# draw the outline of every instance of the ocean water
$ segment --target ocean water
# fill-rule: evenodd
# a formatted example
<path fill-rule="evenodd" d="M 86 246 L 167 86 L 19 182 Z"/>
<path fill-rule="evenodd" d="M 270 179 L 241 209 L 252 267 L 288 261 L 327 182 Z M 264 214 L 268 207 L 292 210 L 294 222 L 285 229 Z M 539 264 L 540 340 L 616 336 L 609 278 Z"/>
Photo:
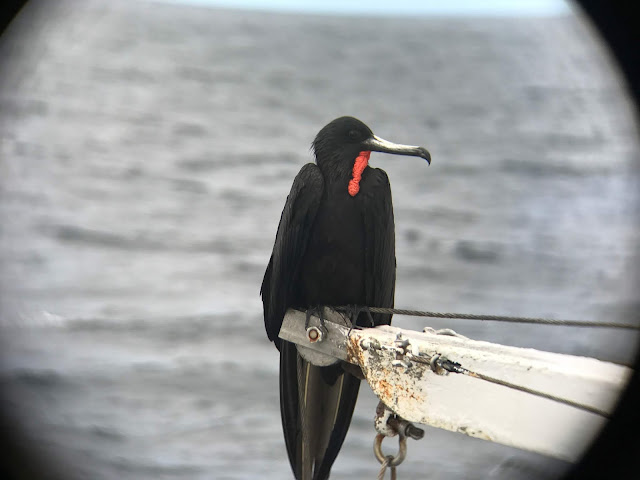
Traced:
<path fill-rule="evenodd" d="M 331 119 L 346 114 L 361 118 L 383 139 L 427 146 L 434 158 L 431 167 L 418 159 L 372 154 L 371 163 L 386 170 L 391 180 L 396 218 L 398 272 L 396 306 L 429 310 L 611 321 L 638 321 L 637 293 L 639 148 L 631 108 L 620 77 L 590 28 L 577 14 L 545 18 L 395 18 L 298 15 L 212 9 L 139 2 L 31 2 L 0 42 L 0 376 L 3 410 L 19 424 L 30 447 L 57 461 L 67 478 L 116 479 L 288 478 L 290 474 L 280 427 L 278 396 L 278 355 L 264 333 L 258 293 L 284 202 L 296 172 L 312 158 L 308 147 L 318 130 Z M 454 479 L 493 478 L 500 479 L 555 478 L 568 468 L 564 462 L 427 427 L 425 439 L 409 443 L 408 459 L 397 470 L 406 478 Z M 396 317 L 393 324 L 406 328 L 449 327 L 471 338 L 630 363 L 638 343 L 630 332 Z M 374 478 L 379 468 L 372 451 L 375 396 L 363 385 L 351 428 L 331 479 Z"/>

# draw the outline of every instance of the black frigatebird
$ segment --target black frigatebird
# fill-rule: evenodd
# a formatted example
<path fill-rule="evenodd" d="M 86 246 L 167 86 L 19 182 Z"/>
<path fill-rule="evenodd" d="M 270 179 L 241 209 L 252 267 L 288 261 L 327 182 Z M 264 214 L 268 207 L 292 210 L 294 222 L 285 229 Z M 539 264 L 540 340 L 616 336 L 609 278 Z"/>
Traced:
<path fill-rule="evenodd" d="M 353 117 L 339 117 L 320 130 L 312 144 L 317 162 L 304 165 L 294 180 L 282 213 L 271 257 L 265 273 L 261 289 L 267 335 L 280 351 L 280 403 L 285 442 L 292 469 L 296 479 L 322 480 L 327 478 L 345 438 L 357 399 L 360 381 L 344 364 L 322 367 L 311 365 L 298 354 L 295 344 L 280 340 L 278 336 L 286 310 L 292 308 L 308 311 L 326 306 L 362 306 L 393 307 L 396 269 L 394 221 L 390 184 L 386 172 L 368 165 L 371 151 L 421 157 L 430 162 L 430 153 L 423 147 L 394 144 L 375 136 L 365 124 Z M 374 314 L 354 308 L 353 323 L 361 326 L 391 324 L 391 314 Z"/>

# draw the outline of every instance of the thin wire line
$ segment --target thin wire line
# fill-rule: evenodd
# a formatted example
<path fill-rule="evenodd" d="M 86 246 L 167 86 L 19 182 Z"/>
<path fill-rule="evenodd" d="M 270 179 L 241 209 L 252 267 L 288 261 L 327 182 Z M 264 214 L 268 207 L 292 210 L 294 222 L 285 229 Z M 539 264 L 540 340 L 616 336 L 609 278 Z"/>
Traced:
<path fill-rule="evenodd" d="M 439 357 L 437 361 L 438 366 L 449 372 L 461 374 L 499 385 L 560 403 L 608 418 L 610 418 L 610 414 L 603 410 L 584 404 L 526 387 L 521 385 L 515 384 L 493 377 L 469 370 L 457 363 L 449 360 L 445 357 Z M 431 364 L 431 359 L 421 358 L 415 355 L 410 355 L 409 358 L 413 361 L 429 365 Z"/>
<path fill-rule="evenodd" d="M 599 415 L 606 418 L 610 418 L 610 415 L 606 412 L 598 408 L 583 404 L 567 399 L 519 385 L 508 382 L 476 372 L 467 371 L 466 375 L 493 383 L 540 397 L 544 398 L 576 408 Z"/>
<path fill-rule="evenodd" d="M 635 330 L 640 330 L 640 324 L 636 324 L 612 322 L 590 321 L 547 319 L 543 318 L 488 315 L 453 313 L 446 313 L 403 309 L 376 307 L 368 307 L 371 313 L 377 313 L 403 315 L 425 317 L 476 320 L 495 321 L 515 323 L 526 323 L 559 326 L 584 327 L 611 328 L 615 328 Z M 338 309 L 342 309 L 346 307 L 338 307 Z"/>

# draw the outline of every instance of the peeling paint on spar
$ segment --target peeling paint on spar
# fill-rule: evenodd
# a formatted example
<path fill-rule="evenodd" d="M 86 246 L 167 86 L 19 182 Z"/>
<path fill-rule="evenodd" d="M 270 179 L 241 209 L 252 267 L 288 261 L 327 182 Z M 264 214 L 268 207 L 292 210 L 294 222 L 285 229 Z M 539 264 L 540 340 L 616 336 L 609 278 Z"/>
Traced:
<path fill-rule="evenodd" d="M 332 362 L 346 361 L 359 366 L 373 390 L 388 408 L 407 421 L 424 424 L 539 453 L 571 462 L 577 461 L 607 420 L 603 416 L 552 400 L 483 380 L 470 375 L 439 375 L 431 370 L 429 362 L 437 355 L 460 364 L 467 370 L 496 378 L 611 413 L 632 372 L 629 368 L 595 359 L 507 346 L 469 339 L 461 336 L 441 335 L 429 331 L 418 332 L 386 326 L 359 330 L 342 324 L 342 317 L 336 313 L 337 323 L 326 321 L 329 334 L 322 342 L 310 343 L 304 328 L 306 313 L 288 310 L 279 337 L 327 356 Z M 320 325 L 319 319 L 312 317 L 313 325 Z"/>
<path fill-rule="evenodd" d="M 347 352 L 348 361 L 359 364 L 373 391 L 385 405 L 394 410 L 402 409 L 405 420 L 420 422 L 424 420 L 424 416 L 415 407 L 426 402 L 426 395 L 420 382 L 428 369 L 420 365 L 413 364 L 410 368 L 397 367 L 391 364 L 396 360 L 394 351 L 375 348 L 369 348 L 363 341 L 357 331 L 353 331 L 348 340 Z M 407 415 L 408 410 L 413 414 Z"/>
<path fill-rule="evenodd" d="M 410 399 L 415 402 L 419 402 L 424 401 L 425 395 L 416 394 L 410 386 L 405 386 L 400 383 L 392 383 L 384 379 L 378 379 L 374 387 L 374 390 L 387 406 L 397 407 L 401 401 Z"/>

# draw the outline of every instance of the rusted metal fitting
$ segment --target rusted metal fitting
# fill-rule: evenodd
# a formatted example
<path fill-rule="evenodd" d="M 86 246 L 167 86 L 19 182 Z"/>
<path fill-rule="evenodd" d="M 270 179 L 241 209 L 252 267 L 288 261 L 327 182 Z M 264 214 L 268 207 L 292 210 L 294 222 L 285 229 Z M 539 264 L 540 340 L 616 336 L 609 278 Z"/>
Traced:
<path fill-rule="evenodd" d="M 395 344 L 394 351 L 395 349 L 396 357 L 392 362 L 392 366 L 397 367 L 403 367 L 406 369 L 412 366 L 412 362 L 406 357 L 407 350 L 410 345 L 409 339 L 403 337 L 401 333 L 398 333 L 394 342 Z"/>
<path fill-rule="evenodd" d="M 401 367 L 408 368 L 412 366 L 412 364 L 409 360 L 399 359 L 394 359 L 396 360 L 392 360 L 391 365 L 395 367 Z"/>
<path fill-rule="evenodd" d="M 424 430 L 416 426 L 412 423 L 404 419 L 400 419 L 397 423 L 396 427 L 401 436 L 403 435 L 411 438 L 415 440 L 421 440 L 424 436 Z"/>
<path fill-rule="evenodd" d="M 419 440 L 423 438 L 424 434 L 424 430 L 416 426 L 412 423 L 398 416 L 381 401 L 380 401 L 376 408 L 376 415 L 374 419 L 374 424 L 376 431 L 380 434 L 387 436 L 394 436 L 399 435 L 409 437 L 415 440 Z"/>
<path fill-rule="evenodd" d="M 360 347 L 364 350 L 374 349 L 375 350 L 380 350 L 381 346 L 379 342 L 375 339 L 363 338 L 360 342 Z"/>
<path fill-rule="evenodd" d="M 307 337 L 310 343 L 318 343 L 323 341 L 327 333 L 326 327 L 321 326 L 310 326 L 306 330 Z"/>
<path fill-rule="evenodd" d="M 396 337 L 395 342 L 396 346 L 403 349 L 404 351 L 409 344 L 409 339 L 403 337 L 401 333 L 398 333 Z"/>
<path fill-rule="evenodd" d="M 398 430 L 394 427 L 393 422 L 395 415 L 392 410 L 387 407 L 381 400 L 376 408 L 376 415 L 374 418 L 374 426 L 377 432 L 385 436 L 395 436 L 398 434 Z"/>
<path fill-rule="evenodd" d="M 412 423 L 394 414 L 386 417 L 386 430 L 392 430 L 392 435 L 387 434 L 387 436 L 394 436 L 397 434 L 411 438 L 418 441 L 424 437 L 424 430 L 416 426 Z M 376 429 L 378 433 L 385 434 L 385 432 L 376 424 Z M 379 416 L 375 418 L 377 421 L 381 414 L 376 409 Z"/>
<path fill-rule="evenodd" d="M 448 375 L 449 372 L 442 367 L 439 361 L 441 357 L 441 355 L 440 354 L 436 354 L 432 356 L 430 363 L 430 367 L 433 372 L 439 375 Z"/>

